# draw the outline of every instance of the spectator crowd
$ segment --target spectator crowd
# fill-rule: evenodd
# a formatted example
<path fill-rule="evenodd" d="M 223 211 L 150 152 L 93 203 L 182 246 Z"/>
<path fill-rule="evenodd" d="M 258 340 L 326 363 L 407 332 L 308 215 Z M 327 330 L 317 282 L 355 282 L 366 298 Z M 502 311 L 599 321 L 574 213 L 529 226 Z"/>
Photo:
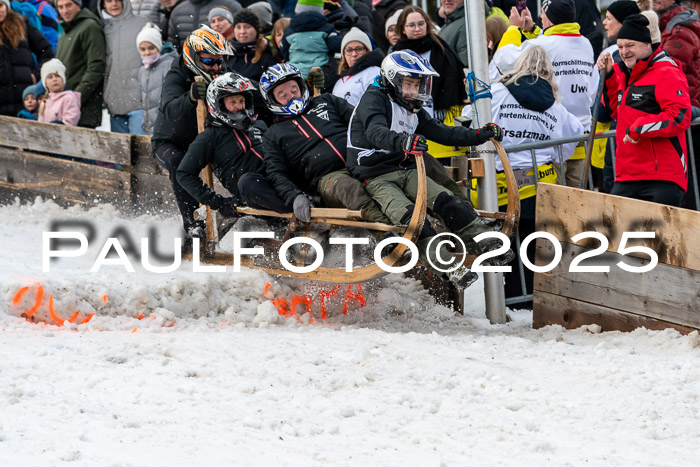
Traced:
<path fill-rule="evenodd" d="M 465 238 L 482 232 L 470 199 L 448 177 L 440 161 L 494 137 L 512 145 L 616 129 L 616 144 L 595 143 L 591 162 L 595 187 L 600 191 L 695 209 L 689 171 L 687 130 L 700 111 L 700 0 L 681 3 L 674 0 L 617 0 L 601 15 L 593 0 L 543 0 L 540 12 L 534 0 L 484 0 L 484 21 L 492 87 L 493 122 L 471 131 L 454 127 L 457 116 L 472 117 L 464 80 L 470 57 L 463 0 L 443 0 L 427 12 L 405 0 L 0 0 L 0 114 L 46 122 L 92 128 L 100 127 L 105 108 L 113 132 L 151 135 L 155 160 L 168 171 L 188 239 L 201 235 L 202 224 L 191 216 L 200 201 L 232 217 L 241 204 L 294 213 L 303 221 L 314 204 L 362 209 L 377 222 L 405 224 L 414 198 L 411 153 L 424 152 L 431 181 L 429 211 Z M 581 186 L 586 153 L 584 143 L 563 145 L 563 165 L 554 148 L 537 149 L 533 160 L 529 152 L 511 154 L 522 202 L 522 234 L 534 229 L 535 181 Z M 208 163 L 232 195 L 224 199 L 201 184 L 196 173 Z M 195 107 L 198 101 L 206 99 L 210 113 L 206 131 L 198 136 Z M 498 173 L 499 199 L 503 204 L 508 196 L 503 175 Z M 472 277 L 459 270 L 449 279 L 465 285 Z M 426 224 L 422 241 L 435 234 Z"/>

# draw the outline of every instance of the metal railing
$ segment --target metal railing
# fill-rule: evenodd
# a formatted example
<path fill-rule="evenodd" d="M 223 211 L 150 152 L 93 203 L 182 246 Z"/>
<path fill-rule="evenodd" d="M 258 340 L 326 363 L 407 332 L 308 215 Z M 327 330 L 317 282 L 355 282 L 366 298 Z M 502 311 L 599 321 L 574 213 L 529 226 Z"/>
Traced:
<path fill-rule="evenodd" d="M 556 147 L 560 165 L 564 174 L 564 158 L 562 152 L 562 145 L 564 144 L 583 141 L 586 148 L 589 135 L 581 135 L 571 137 L 561 138 L 540 142 L 526 143 L 504 147 L 506 153 L 516 152 L 529 150 L 532 157 L 533 167 L 537 167 L 536 154 L 535 150 L 543 148 Z M 691 122 L 691 127 L 687 131 L 689 171 L 689 181 L 694 189 L 695 209 L 700 211 L 700 195 L 691 128 L 700 124 L 700 118 Z M 525 275 L 525 269 L 518 253 L 517 261 L 522 295 L 505 298 L 506 305 L 532 301 L 533 295 L 527 291 Z M 615 166 L 615 156 L 616 150 L 615 129 L 594 134 L 594 139 L 609 139 L 612 154 L 613 170 Z M 520 251 L 521 240 L 518 232 L 516 230 L 515 247 Z M 588 183 L 589 189 L 593 189 L 593 177 L 590 171 Z M 535 184 L 539 183 L 538 170 L 533 170 L 535 175 Z M 562 181 L 558 179 L 557 184 L 566 185 L 565 176 Z"/>

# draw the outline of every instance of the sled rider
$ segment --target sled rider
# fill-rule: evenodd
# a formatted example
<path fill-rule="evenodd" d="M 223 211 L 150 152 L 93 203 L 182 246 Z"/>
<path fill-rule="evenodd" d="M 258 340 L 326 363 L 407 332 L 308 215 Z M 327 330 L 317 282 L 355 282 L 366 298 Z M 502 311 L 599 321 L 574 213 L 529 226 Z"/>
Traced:
<path fill-rule="evenodd" d="M 418 188 L 418 176 L 414 154 L 427 152 L 427 139 L 449 146 L 472 146 L 482 144 L 493 138 L 499 141 L 503 139 L 503 130 L 496 124 L 490 123 L 477 130 L 461 127 L 450 127 L 431 117 L 421 106 L 431 97 L 432 77 L 438 75 L 428 62 L 411 50 L 390 53 L 382 62 L 379 87 L 370 87 L 358 103 L 350 124 L 348 147 L 348 168 L 353 175 L 366 186 L 368 192 L 395 225 L 406 224 L 412 215 Z M 470 202 L 462 199 L 427 176 L 427 209 L 430 214 L 441 219 L 448 228 L 464 241 L 468 253 L 479 255 L 500 247 L 501 242 L 493 237 L 477 243 L 472 237 L 492 230 L 482 223 Z M 425 266 L 444 278 L 443 273 L 435 268 L 438 258 L 451 258 L 444 249 L 425 252 L 436 232 L 426 219 L 417 245 Z M 476 275 L 464 267 L 457 267 L 446 275 L 457 287 L 466 288 L 476 279 Z M 505 254 L 493 259 L 489 264 L 503 265 L 514 259 L 514 253 L 510 250 Z"/>

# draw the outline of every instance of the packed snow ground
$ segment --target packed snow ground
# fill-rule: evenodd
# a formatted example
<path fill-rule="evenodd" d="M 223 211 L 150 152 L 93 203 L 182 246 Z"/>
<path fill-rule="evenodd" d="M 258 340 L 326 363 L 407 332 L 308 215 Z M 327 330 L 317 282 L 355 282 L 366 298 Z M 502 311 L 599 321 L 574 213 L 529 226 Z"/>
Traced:
<path fill-rule="evenodd" d="M 63 209 L 48 201 L 0 207 L 4 224 L 0 234 L 0 459 L 2 466 L 109 465 L 294 465 L 697 465 L 700 442 L 700 336 L 682 336 L 673 330 L 600 333 L 594 326 L 570 331 L 555 326 L 533 331 L 530 311 L 510 311 L 512 323 L 492 327 L 484 317 L 479 283 L 471 288 L 469 313 L 457 317 L 437 303 L 413 280 L 392 276 L 365 288 L 365 307 L 350 299 L 348 314 L 342 315 L 342 292 L 326 301 L 329 318 L 320 320 L 319 287 L 290 281 L 276 282 L 257 270 L 237 274 L 193 273 L 191 262 L 168 274 L 149 273 L 134 260 L 134 274 L 119 266 L 105 266 L 97 273 L 88 273 L 108 234 L 121 225 L 137 240 L 154 224 L 166 245 L 178 228 L 177 219 L 123 218 L 109 206 Z M 42 273 L 41 236 L 53 218 L 88 220 L 96 224 L 96 238 L 84 257 L 57 260 L 49 273 Z M 281 317 L 272 301 L 313 292 L 312 314 Z M 64 320 L 78 310 L 77 323 L 95 313 L 89 323 L 55 326 L 47 310 L 51 293 L 55 314 Z M 34 318 L 53 324 L 31 323 L 19 316 L 34 305 L 40 283 L 45 293 Z M 23 287 L 29 287 L 14 305 L 13 300 Z"/>

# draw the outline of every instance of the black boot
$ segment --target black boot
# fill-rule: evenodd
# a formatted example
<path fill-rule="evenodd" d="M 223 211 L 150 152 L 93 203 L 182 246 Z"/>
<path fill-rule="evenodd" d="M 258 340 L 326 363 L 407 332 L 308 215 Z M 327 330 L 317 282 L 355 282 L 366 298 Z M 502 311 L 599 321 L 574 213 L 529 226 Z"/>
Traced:
<path fill-rule="evenodd" d="M 486 238 L 478 242 L 474 241 L 474 237 L 485 232 L 492 232 L 494 231 L 482 223 L 480 219 L 476 219 L 469 224 L 455 233 L 459 237 L 464 241 L 468 253 L 478 256 L 488 252 L 494 251 L 502 246 L 502 242 L 497 238 Z M 515 253 L 509 248 L 506 253 L 499 256 L 486 259 L 483 264 L 489 266 L 503 266 L 508 264 L 513 261 L 516 257 Z"/>

